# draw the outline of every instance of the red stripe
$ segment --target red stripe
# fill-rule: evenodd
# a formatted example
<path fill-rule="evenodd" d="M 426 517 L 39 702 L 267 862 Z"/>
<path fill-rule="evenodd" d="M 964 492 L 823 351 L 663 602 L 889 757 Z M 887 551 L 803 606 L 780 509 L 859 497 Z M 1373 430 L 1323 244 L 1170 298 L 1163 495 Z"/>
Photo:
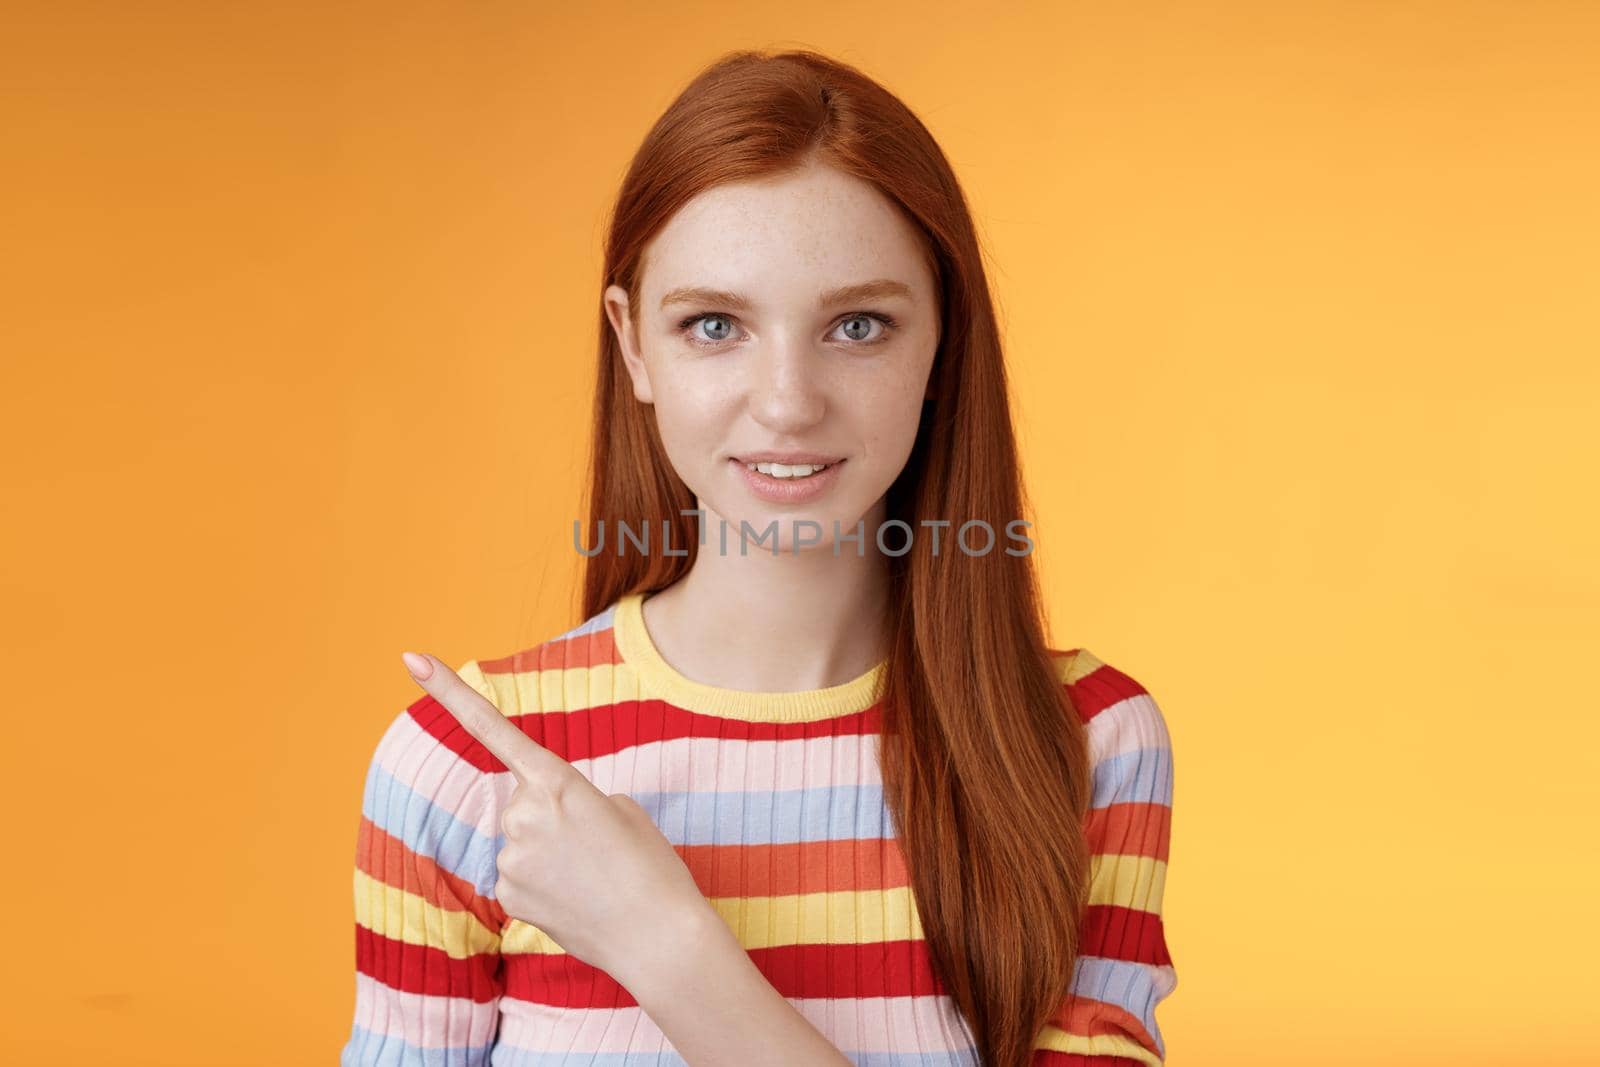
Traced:
<path fill-rule="evenodd" d="M 630 992 L 606 972 L 569 954 L 518 953 L 503 955 L 506 996 L 526 1002 L 563 1008 L 617 1008 L 638 1006 Z"/>
<path fill-rule="evenodd" d="M 1087 723 L 1106 708 L 1130 697 L 1147 694 L 1147 690 L 1135 679 L 1108 665 L 1102 664 L 1074 682 L 1067 683 L 1067 690 L 1083 721 Z"/>
<path fill-rule="evenodd" d="M 1131 962 L 1161 966 L 1171 965 L 1171 960 L 1164 937 L 1164 923 L 1161 914 L 1115 905 L 1091 905 L 1086 909 L 1081 929 L 1080 953 Z"/>
<path fill-rule="evenodd" d="M 881 731 L 881 704 L 876 703 L 859 712 L 822 721 L 777 723 L 745 722 L 687 711 L 658 698 L 611 703 L 569 712 L 538 712 L 507 716 L 523 733 L 570 762 L 614 754 L 633 746 L 681 738 L 708 738 L 720 740 L 784 740 L 834 736 L 875 735 Z M 506 770 L 504 764 L 462 728 L 453 715 L 431 695 L 424 695 L 406 709 L 420 727 L 475 768 L 492 774 Z"/>
<path fill-rule="evenodd" d="M 745 950 L 758 968 L 783 995 L 794 997 L 876 997 L 938 994 L 947 991 L 934 974 L 925 940 L 904 939 L 885 942 L 789 945 Z M 503 956 L 507 994 L 535 1003 L 580 1008 L 634 1006 L 635 1002 L 609 974 L 571 955 L 558 953 L 508 953 Z M 1161 919 L 1144 912 L 1111 906 L 1089 907 L 1080 952 L 1151 965 L 1170 965 Z M 1117 1009 L 1099 1002 L 1091 1002 L 1097 1018 Z M 1077 1019 L 1079 1031 L 1087 1025 Z"/>
<path fill-rule="evenodd" d="M 492 952 L 481 952 L 464 959 L 454 959 L 438 948 L 412 944 L 380 935 L 356 923 L 356 970 L 400 991 L 427 995 L 461 997 L 480 1003 L 489 1002 L 501 994 L 503 988 L 498 974 L 499 954 Z"/>
<path fill-rule="evenodd" d="M 698 713 L 655 697 L 621 702 L 608 702 L 581 710 L 522 713 L 518 708 L 501 708 L 526 735 L 570 761 L 614 754 L 631 746 L 682 738 L 764 741 L 850 735 L 879 735 L 882 727 L 882 706 L 878 703 L 851 715 L 810 722 L 749 722 Z M 616 645 L 612 627 L 583 635 L 553 640 L 503 657 L 476 661 L 484 674 L 505 676 L 625 663 Z M 419 726 L 476 768 L 493 773 L 507 768 L 461 728 L 452 715 L 430 695 L 423 695 L 406 709 Z M 1104 664 L 1066 688 L 1085 722 L 1110 704 L 1144 690 L 1135 680 Z M 1078 650 L 1051 651 L 1052 658 L 1068 657 Z"/>
<path fill-rule="evenodd" d="M 925 942 L 917 939 L 857 944 L 810 944 L 746 950 L 751 960 L 781 995 L 796 998 L 841 998 L 938 995 L 948 992 L 934 974 Z M 637 1004 L 627 990 L 603 971 L 566 954 L 520 953 L 503 956 L 506 994 L 532 1003 L 575 1008 L 631 1007 Z"/>

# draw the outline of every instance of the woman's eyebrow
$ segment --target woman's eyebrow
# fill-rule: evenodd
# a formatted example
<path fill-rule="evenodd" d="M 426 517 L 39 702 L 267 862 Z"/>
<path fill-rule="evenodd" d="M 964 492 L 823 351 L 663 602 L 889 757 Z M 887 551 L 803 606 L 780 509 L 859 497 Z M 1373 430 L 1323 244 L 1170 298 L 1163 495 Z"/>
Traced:
<path fill-rule="evenodd" d="M 819 306 L 824 307 L 895 296 L 910 299 L 913 295 L 910 287 L 901 282 L 890 279 L 876 279 L 871 281 L 844 286 L 825 292 L 819 300 Z M 671 289 L 663 297 L 660 305 L 663 309 L 673 304 L 718 305 L 742 311 L 749 311 L 753 305 L 747 297 L 730 291 L 698 286 L 690 286 Z"/>

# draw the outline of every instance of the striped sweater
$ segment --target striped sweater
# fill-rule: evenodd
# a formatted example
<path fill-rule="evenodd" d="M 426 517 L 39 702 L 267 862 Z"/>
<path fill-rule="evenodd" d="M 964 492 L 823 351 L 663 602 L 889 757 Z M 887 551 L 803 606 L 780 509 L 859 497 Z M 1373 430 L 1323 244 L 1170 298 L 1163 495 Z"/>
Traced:
<path fill-rule="evenodd" d="M 804 692 L 749 693 L 700 684 L 678 673 L 656 651 L 643 624 L 641 595 L 632 593 L 568 632 L 510 657 L 469 661 L 457 672 L 537 742 L 562 756 L 603 792 L 629 794 L 650 814 L 769 982 L 856 1065 L 976 1065 L 970 1032 L 931 967 L 902 853 L 896 844 L 876 759 L 881 707 L 875 699 L 884 664 L 845 684 Z M 515 779 L 429 695 L 400 712 L 379 740 L 365 780 L 354 874 L 356 973 L 354 1018 L 341 1065 L 455 1065 L 684 1064 L 660 1030 L 609 974 L 569 956 L 538 927 L 507 917 L 494 897 L 500 813 Z M 1069 995 L 1035 1042 L 1034 1067 L 1160 1065 L 1166 1056 L 1154 1009 L 1176 986 L 1161 916 L 1171 816 L 1172 752 L 1163 714 L 1139 683 L 1080 648 L 1051 655 L 1088 731 L 1093 767 L 1092 806 L 1085 825 L 1092 854 L 1090 897 Z"/>

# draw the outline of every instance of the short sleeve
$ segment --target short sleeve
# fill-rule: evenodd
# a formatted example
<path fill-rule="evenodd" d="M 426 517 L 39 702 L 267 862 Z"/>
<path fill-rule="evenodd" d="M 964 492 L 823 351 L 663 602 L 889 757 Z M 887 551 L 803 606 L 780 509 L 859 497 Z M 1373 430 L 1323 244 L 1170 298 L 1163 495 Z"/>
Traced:
<path fill-rule="evenodd" d="M 1176 987 L 1176 974 L 1165 940 L 1162 906 L 1170 838 L 1173 779 L 1171 742 L 1163 712 L 1139 682 L 1079 649 L 1062 671 L 1075 708 L 1086 723 L 1092 768 L 1092 797 L 1084 828 L 1091 855 L 1090 892 L 1080 937 L 1080 949 L 1066 1001 L 1035 1043 L 1034 1067 L 1161 1067 L 1167 1056 L 1156 1015 L 1156 1008 Z"/>
<path fill-rule="evenodd" d="M 355 1011 L 350 1034 L 339 1056 L 342 1067 L 363 1065 L 488 1064 L 499 1025 L 499 1003 L 504 989 L 499 947 L 506 916 L 492 896 L 498 877 L 496 854 L 499 812 L 492 775 L 481 762 L 486 755 L 440 702 L 426 694 L 397 715 L 379 740 L 365 776 L 354 869 L 355 943 Z M 475 659 L 456 672 L 489 700 L 495 699 Z"/>

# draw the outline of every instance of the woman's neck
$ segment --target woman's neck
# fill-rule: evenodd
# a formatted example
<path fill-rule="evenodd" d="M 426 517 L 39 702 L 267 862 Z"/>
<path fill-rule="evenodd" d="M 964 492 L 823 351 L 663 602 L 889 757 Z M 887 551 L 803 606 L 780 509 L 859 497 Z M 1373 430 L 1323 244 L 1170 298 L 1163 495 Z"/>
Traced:
<path fill-rule="evenodd" d="M 846 545 L 837 557 L 827 545 L 800 553 L 724 555 L 702 549 L 688 574 L 669 587 L 646 598 L 641 609 L 649 636 L 664 659 L 683 675 L 704 684 L 751 692 L 787 692 L 819 689 L 841 684 L 865 673 L 887 656 L 883 618 L 888 578 L 885 560 L 871 550 L 861 557 Z"/>

